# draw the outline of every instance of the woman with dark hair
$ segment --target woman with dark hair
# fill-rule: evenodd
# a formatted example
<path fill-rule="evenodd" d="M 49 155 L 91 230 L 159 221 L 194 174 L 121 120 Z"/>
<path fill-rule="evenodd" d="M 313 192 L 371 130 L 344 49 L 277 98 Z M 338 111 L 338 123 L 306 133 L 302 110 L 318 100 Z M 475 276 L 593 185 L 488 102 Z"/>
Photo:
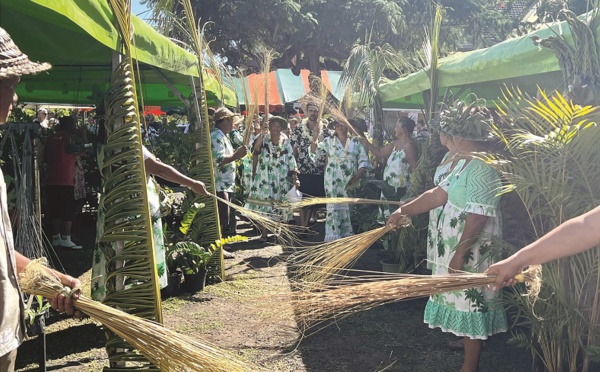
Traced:
<path fill-rule="evenodd" d="M 334 136 L 323 139 L 321 142 L 317 142 L 317 136 L 313 137 L 311 144 L 311 157 L 316 158 L 322 154 L 327 157 L 327 164 L 325 169 L 324 184 L 326 196 L 331 198 L 340 197 L 347 197 L 347 186 L 362 178 L 365 172 L 371 167 L 366 151 L 357 138 L 348 136 L 348 127 L 342 123 L 334 120 L 333 124 L 335 132 Z M 353 231 L 350 218 L 350 209 L 348 204 L 327 204 L 327 211 L 325 233 L 325 241 L 330 241 L 353 235 Z"/>
<path fill-rule="evenodd" d="M 460 158 L 451 172 L 438 186 L 424 193 L 401 207 L 390 216 L 388 223 L 396 228 L 408 216 L 417 215 L 439 207 L 443 208 L 439 217 L 438 228 L 440 232 L 432 269 L 433 274 L 441 275 L 458 272 L 483 272 L 500 258 L 500 250 L 492 244 L 493 237 L 501 237 L 498 193 L 501 187 L 500 175 L 494 169 L 471 154 L 486 151 L 489 137 L 489 127 L 493 120 L 488 110 L 484 108 L 465 109 L 464 103 L 459 101 L 449 110 L 445 110 L 441 116 L 441 131 L 451 137 Z M 430 297 L 425 310 L 424 321 L 432 328 L 438 328 L 464 338 L 465 355 L 461 372 L 478 372 L 479 359 L 483 341 L 490 336 L 507 330 L 507 323 L 503 307 L 496 299 L 497 294 L 483 287 L 444 293 Z"/>
<path fill-rule="evenodd" d="M 288 124 L 284 118 L 277 116 L 270 116 L 268 120 L 268 127 L 256 139 L 253 146 L 253 155 L 257 160 L 256 167 L 253 173 L 253 180 L 247 203 L 248 208 L 267 215 L 271 218 L 284 223 L 294 218 L 292 214 L 274 206 L 274 202 L 283 202 L 288 191 L 295 185 L 299 185 L 297 166 L 290 140 L 282 131 Z M 262 226 L 260 242 L 266 242 L 268 231 Z"/>
<path fill-rule="evenodd" d="M 376 147 L 365 139 L 360 141 L 367 149 L 377 157 L 387 160 L 383 175 L 383 179 L 386 183 L 394 188 L 396 192 L 401 188 L 405 188 L 406 192 L 399 200 L 405 200 L 411 197 L 410 190 L 410 175 L 415 168 L 418 160 L 418 148 L 416 142 L 411 138 L 415 127 L 415 121 L 407 117 L 402 117 L 397 122 L 395 126 L 395 135 L 396 139 L 382 148 Z M 384 208 L 383 215 L 386 219 L 389 215 L 388 209 Z M 385 195 L 381 199 L 386 200 Z"/>

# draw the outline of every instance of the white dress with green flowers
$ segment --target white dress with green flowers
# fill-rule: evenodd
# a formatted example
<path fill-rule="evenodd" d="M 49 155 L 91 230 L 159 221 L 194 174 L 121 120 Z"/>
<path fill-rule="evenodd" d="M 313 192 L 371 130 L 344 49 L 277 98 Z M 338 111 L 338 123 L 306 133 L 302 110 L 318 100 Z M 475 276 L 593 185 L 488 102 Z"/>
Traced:
<path fill-rule="evenodd" d="M 441 233 L 432 267 L 433 274 L 439 275 L 448 274 L 448 267 L 463 233 L 468 214 L 488 216 L 487 221 L 480 236 L 469 252 L 463 270 L 469 272 L 483 272 L 493 263 L 500 259 L 500 250 L 492 241 L 501 237 L 501 231 L 499 211 L 499 199 L 500 177 L 498 173 L 480 160 L 475 159 L 466 164 L 464 160 L 459 161 L 448 177 L 438 185 L 448 193 L 448 200 L 441 215 L 439 224 Z M 432 328 L 439 328 L 446 332 L 450 332 L 458 336 L 465 336 L 474 339 L 487 339 L 487 337 L 507 330 L 507 322 L 503 308 L 497 298 L 497 293 L 482 287 L 450 292 L 430 297 L 425 310 L 424 321 Z"/>
<path fill-rule="evenodd" d="M 400 200 L 405 200 L 411 197 L 410 190 L 410 170 L 404 149 L 398 151 L 395 146 L 391 154 L 388 158 L 383 173 L 383 180 L 389 185 L 395 188 L 395 190 L 402 187 L 406 187 L 406 193 Z M 387 205 L 383 207 L 383 216 L 380 215 L 381 221 L 386 221 L 391 214 Z M 381 195 L 381 200 L 386 200 L 385 196 Z"/>
<path fill-rule="evenodd" d="M 367 153 L 356 137 L 348 137 L 345 147 L 336 136 L 323 139 L 325 140 L 319 143 L 317 152 L 318 156 L 326 155 L 328 160 L 325 170 L 324 180 L 324 184 L 326 196 L 331 198 L 340 197 L 348 197 L 346 189 L 346 185 L 355 174 L 359 168 L 370 168 L 370 165 Z M 327 211 L 324 241 L 330 241 L 353 235 L 353 231 L 351 223 L 349 205 L 345 204 L 327 204 Z M 316 159 L 317 155 L 310 153 Z"/>
<path fill-rule="evenodd" d="M 283 202 L 287 193 L 292 187 L 290 171 L 295 171 L 297 167 L 290 141 L 284 134 L 280 134 L 280 139 L 278 144 L 272 143 L 269 133 L 262 138 L 262 143 L 259 154 L 255 153 L 252 156 L 258 156 L 258 159 L 255 173 L 247 202 L 247 208 L 266 215 L 274 220 L 282 222 L 287 222 L 293 218 L 293 214 L 285 209 L 276 207 L 275 203 Z"/>
<path fill-rule="evenodd" d="M 428 237 L 427 248 L 427 264 L 426 262 L 427 269 L 431 269 L 435 256 L 435 252 L 437 252 L 437 246 L 441 232 L 438 228 L 438 224 L 443 210 L 443 206 L 432 209 L 429 213 Z M 452 168 L 452 161 L 448 161 L 450 153 L 447 152 L 436 169 L 433 180 L 435 186 L 438 186 L 449 174 Z"/>

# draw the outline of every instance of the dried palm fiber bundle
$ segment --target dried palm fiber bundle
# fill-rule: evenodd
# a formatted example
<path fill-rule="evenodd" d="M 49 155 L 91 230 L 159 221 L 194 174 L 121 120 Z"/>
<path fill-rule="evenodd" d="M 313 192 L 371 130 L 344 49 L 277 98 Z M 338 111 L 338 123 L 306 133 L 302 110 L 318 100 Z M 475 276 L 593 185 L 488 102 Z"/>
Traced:
<path fill-rule="evenodd" d="M 364 276 L 348 277 L 338 276 L 337 280 L 326 283 L 296 283 L 298 291 L 294 292 L 292 300 L 300 324 L 307 329 L 327 321 L 343 318 L 354 313 L 371 309 L 383 305 L 414 298 L 425 297 L 446 292 L 461 290 L 493 284 L 497 276 L 481 273 L 460 273 L 444 275 L 380 274 L 372 274 Z M 532 266 L 526 271 L 514 278 L 519 282 L 525 282 L 529 289 L 528 295 L 535 298 L 539 293 L 541 282 L 541 266 Z"/>
<path fill-rule="evenodd" d="M 396 205 L 401 206 L 404 202 L 400 201 L 367 199 L 363 198 L 341 197 L 311 197 L 307 198 L 303 198 L 301 201 L 293 203 L 286 202 L 278 204 L 280 208 L 299 209 L 306 207 L 322 204 L 342 204 L 357 205 L 361 204 L 378 205 Z"/>
<path fill-rule="evenodd" d="M 307 228 L 276 221 L 271 219 L 269 215 L 257 212 L 223 199 L 213 194 L 208 195 L 227 205 L 233 209 L 236 210 L 248 218 L 251 222 L 275 233 L 281 242 L 286 245 L 292 246 L 300 241 L 299 234 L 307 232 Z"/>
<path fill-rule="evenodd" d="M 300 248 L 288 258 L 288 263 L 295 271 L 295 275 L 297 279 L 305 282 L 326 283 L 335 275 L 354 264 L 358 259 L 370 246 L 387 233 L 394 229 L 391 225 L 386 226 L 359 234 L 328 242 L 312 246 L 304 247 Z M 402 225 L 410 225 L 410 216 L 406 218 Z"/>
<path fill-rule="evenodd" d="M 190 338 L 168 329 L 159 324 L 131 315 L 82 296 L 72 302 L 76 308 L 99 322 L 140 351 L 153 363 L 163 371 L 217 371 L 221 372 L 254 370 L 258 368 L 238 360 L 232 355 L 207 342 Z M 20 275 L 20 284 L 23 291 L 33 295 L 41 295 L 48 298 L 52 298 L 59 294 L 71 297 L 71 289 L 62 285 L 58 279 L 50 274 L 46 269 L 46 259 L 39 259 L 29 263 Z"/>

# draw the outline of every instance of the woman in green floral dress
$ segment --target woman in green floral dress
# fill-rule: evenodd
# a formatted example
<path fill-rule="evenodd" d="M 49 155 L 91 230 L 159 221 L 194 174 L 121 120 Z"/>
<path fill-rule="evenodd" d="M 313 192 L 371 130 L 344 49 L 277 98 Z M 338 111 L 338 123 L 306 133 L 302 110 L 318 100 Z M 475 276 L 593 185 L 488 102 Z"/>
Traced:
<path fill-rule="evenodd" d="M 401 117 L 395 125 L 395 134 L 396 140 L 381 148 L 377 147 L 366 140 L 361 140 L 361 143 L 372 153 L 378 158 L 386 159 L 386 164 L 383 175 L 383 181 L 394 188 L 395 193 L 401 188 L 406 188 L 406 194 L 399 199 L 404 201 L 410 197 L 410 175 L 415 168 L 418 160 L 418 150 L 416 142 L 412 138 L 412 134 L 416 123 L 411 119 L 407 117 Z M 387 218 L 390 213 L 388 207 L 383 207 L 383 217 Z M 382 195 L 382 201 L 387 199 Z"/>
<path fill-rule="evenodd" d="M 286 222 L 293 218 L 290 211 L 275 207 L 275 203 L 283 202 L 288 191 L 298 183 L 296 161 L 293 155 L 293 150 L 289 139 L 280 131 L 287 126 L 287 122 L 283 117 L 271 116 L 268 122 L 268 130 L 260 134 L 256 139 L 253 146 L 253 156 L 257 158 L 257 163 L 247 203 L 247 208 L 264 214 L 277 221 Z M 261 226 L 261 241 L 266 242 L 268 232 L 265 228 Z"/>
<path fill-rule="evenodd" d="M 429 213 L 428 238 L 427 247 L 427 269 L 431 270 L 433 265 L 441 232 L 438 228 L 442 212 L 444 208 L 441 206 L 431 210 Z M 440 143 L 448 149 L 437 168 L 436 169 L 433 180 L 435 186 L 437 186 L 448 176 L 455 165 L 454 159 L 456 154 L 456 148 L 452 139 L 452 137 L 440 132 Z"/>
<path fill-rule="evenodd" d="M 315 139 L 311 144 L 311 156 L 316 160 L 318 154 L 324 154 L 327 158 L 327 164 L 325 169 L 324 182 L 326 196 L 331 198 L 348 196 L 346 186 L 353 183 L 361 178 L 370 166 L 369 160 L 366 151 L 357 138 L 348 136 L 348 127 L 342 123 L 334 122 L 335 136 L 326 138 L 317 144 Z M 350 209 L 348 204 L 327 204 L 327 211 L 325 231 L 325 241 L 330 241 L 353 235 L 353 231 L 350 218 Z"/>
<path fill-rule="evenodd" d="M 492 121 L 490 112 L 484 108 L 464 107 L 464 103 L 458 101 L 453 108 L 442 113 L 441 131 L 452 136 L 460 158 L 450 175 L 437 186 L 404 205 L 390 216 L 388 223 L 397 227 L 405 216 L 417 215 L 437 207 L 443 206 L 438 227 L 441 231 L 432 269 L 433 274 L 447 274 L 461 271 L 474 272 L 483 272 L 500 258 L 500 249 L 493 244 L 493 238 L 501 236 L 498 193 L 501 186 L 500 176 L 495 170 L 480 160 L 472 157 L 471 153 L 484 151 L 486 147 L 484 140 L 488 139 L 488 128 Z M 437 328 L 464 338 L 465 356 L 461 372 L 477 372 L 482 342 L 490 336 L 507 330 L 507 323 L 503 307 L 496 299 L 497 293 L 482 287 L 461 291 L 448 292 L 430 297 L 426 307 L 424 319 L 430 328 Z"/>

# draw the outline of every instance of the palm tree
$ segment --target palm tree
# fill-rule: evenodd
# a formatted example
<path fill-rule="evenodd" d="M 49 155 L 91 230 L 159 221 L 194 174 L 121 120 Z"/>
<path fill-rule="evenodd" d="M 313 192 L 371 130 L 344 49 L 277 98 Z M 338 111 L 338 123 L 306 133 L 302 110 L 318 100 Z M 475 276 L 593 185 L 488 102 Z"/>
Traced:
<path fill-rule="evenodd" d="M 496 167 L 508 182 L 504 191 L 515 191 L 523 203 L 528 213 L 534 237 L 539 238 L 566 220 L 582 214 L 598 205 L 600 201 L 600 164 L 598 160 L 600 153 L 597 144 L 600 139 L 600 129 L 592 121 L 600 119 L 599 111 L 589 106 L 582 107 L 565 99 L 559 92 L 550 97 L 540 91 L 540 99 L 534 99 L 515 89 L 506 91 L 500 112 L 509 121 L 506 125 L 495 127 L 493 131 L 507 150 L 507 155 L 487 158 L 488 162 Z M 543 268 L 543 284 L 538 300 L 522 295 L 520 288 L 510 299 L 510 304 L 517 309 L 517 324 L 529 326 L 515 331 L 516 339 L 519 344 L 530 349 L 533 355 L 548 371 L 588 371 L 593 352 L 600 341 L 599 327 L 600 323 L 600 249 L 596 248 L 573 257 L 546 264 Z"/>

